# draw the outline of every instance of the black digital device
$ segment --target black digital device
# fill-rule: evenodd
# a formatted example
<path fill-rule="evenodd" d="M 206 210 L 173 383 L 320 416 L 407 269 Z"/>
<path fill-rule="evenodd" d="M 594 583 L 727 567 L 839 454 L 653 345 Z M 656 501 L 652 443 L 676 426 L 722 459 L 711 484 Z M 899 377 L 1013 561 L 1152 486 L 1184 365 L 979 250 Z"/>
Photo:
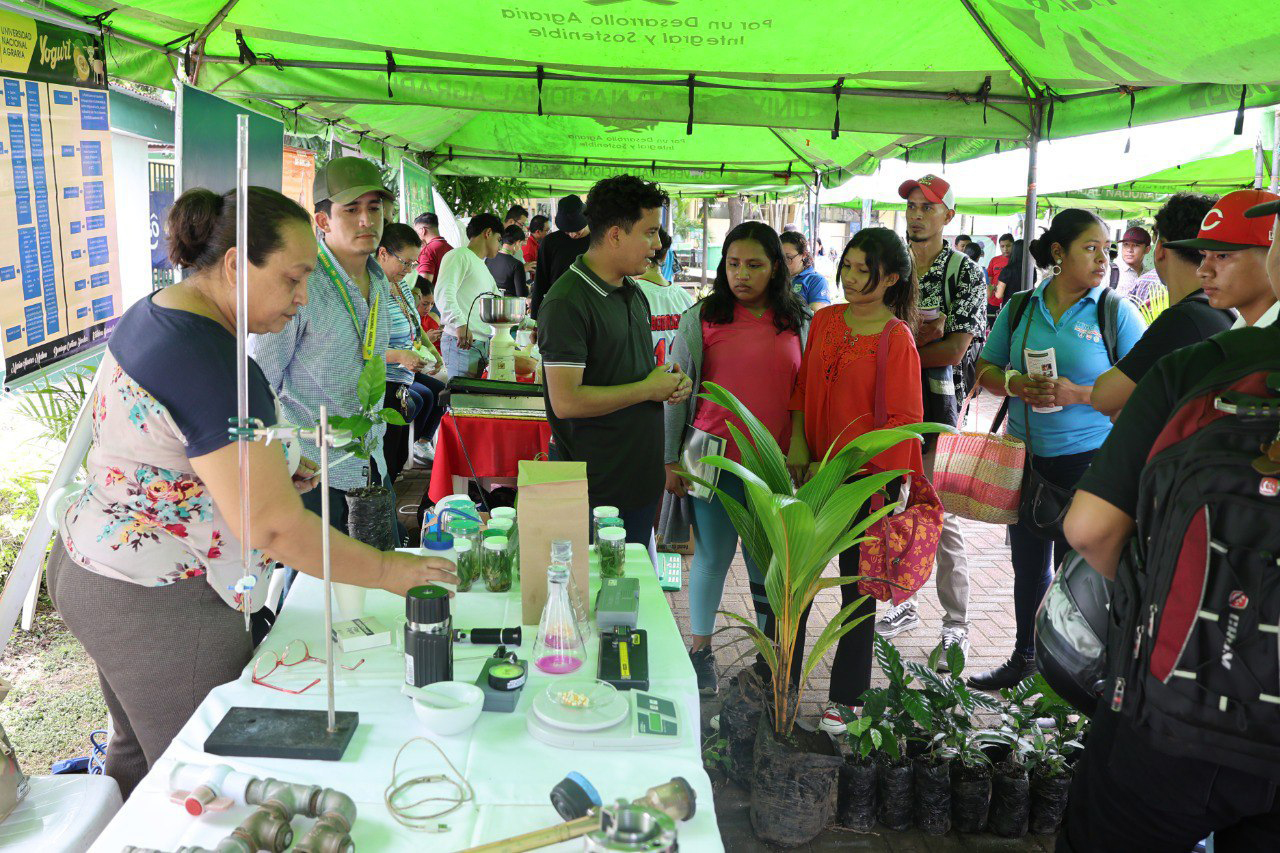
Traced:
<path fill-rule="evenodd" d="M 642 629 L 621 628 L 615 631 L 603 631 L 600 636 L 598 679 L 610 683 L 620 690 L 638 689 L 647 690 L 649 686 L 649 675 L 647 649 L 647 632 Z"/>

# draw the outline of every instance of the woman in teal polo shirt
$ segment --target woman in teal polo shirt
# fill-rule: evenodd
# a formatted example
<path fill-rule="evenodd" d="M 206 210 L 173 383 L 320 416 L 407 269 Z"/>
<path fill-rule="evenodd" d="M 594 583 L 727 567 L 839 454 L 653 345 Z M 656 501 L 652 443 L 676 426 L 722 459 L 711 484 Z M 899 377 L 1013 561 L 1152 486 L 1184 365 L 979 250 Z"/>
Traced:
<path fill-rule="evenodd" d="M 1014 329 L 1013 314 L 1022 300 L 1005 301 L 976 367 L 982 387 L 997 395 L 1017 396 L 1009 410 L 1009 432 L 1027 444 L 1027 464 L 1050 483 L 1063 488 L 1073 488 L 1110 432 L 1111 421 L 1090 406 L 1090 393 L 1096 378 L 1112 366 L 1099 324 L 1099 301 L 1108 288 L 1109 244 L 1106 227 L 1096 215 L 1080 209 L 1066 209 L 1054 217 L 1049 231 L 1030 243 L 1029 250 L 1038 267 L 1050 269 L 1052 275 L 1032 291 Z M 1015 650 L 1006 664 L 969 679 L 972 687 L 991 690 L 1011 687 L 1035 672 L 1033 626 L 1035 613 L 1056 568 L 1069 548 L 1060 530 L 1053 539 L 1045 539 L 1022 521 L 1010 527 L 1016 625 Z M 1145 327 L 1136 307 L 1122 298 L 1116 316 L 1116 359 L 1124 356 L 1139 339 Z M 1028 376 L 1026 350 L 1041 351 L 1053 349 L 1058 379 Z"/>

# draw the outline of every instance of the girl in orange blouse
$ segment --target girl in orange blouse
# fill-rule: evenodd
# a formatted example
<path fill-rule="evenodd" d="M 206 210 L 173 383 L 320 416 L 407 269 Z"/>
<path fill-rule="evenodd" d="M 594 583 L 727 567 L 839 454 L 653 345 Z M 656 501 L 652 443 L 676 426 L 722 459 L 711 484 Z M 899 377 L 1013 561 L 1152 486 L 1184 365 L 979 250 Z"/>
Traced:
<path fill-rule="evenodd" d="M 849 304 L 824 307 L 814 316 L 791 404 L 793 430 L 787 464 L 798 484 L 808 479 L 829 450 L 833 454 L 855 438 L 874 429 L 920 423 L 923 419 L 920 364 L 914 338 L 918 284 L 906 245 L 896 233 L 883 227 L 859 230 L 845 247 L 836 273 Z M 822 728 L 835 734 L 845 731 L 843 707 L 857 705 L 870 682 L 875 600 L 868 597 L 849 619 L 867 617 L 839 641 L 832 669 L 828 706 L 823 715 Z M 922 477 L 921 445 L 913 441 L 902 443 L 874 458 L 869 466 L 881 470 L 906 469 Z M 877 358 L 885 358 L 886 419 L 884 424 L 875 424 Z M 859 557 L 857 545 L 839 555 L 840 574 L 846 576 L 858 575 Z M 856 583 L 840 586 L 844 607 L 860 597 Z M 807 611 L 801 619 L 798 647 L 802 648 Z"/>

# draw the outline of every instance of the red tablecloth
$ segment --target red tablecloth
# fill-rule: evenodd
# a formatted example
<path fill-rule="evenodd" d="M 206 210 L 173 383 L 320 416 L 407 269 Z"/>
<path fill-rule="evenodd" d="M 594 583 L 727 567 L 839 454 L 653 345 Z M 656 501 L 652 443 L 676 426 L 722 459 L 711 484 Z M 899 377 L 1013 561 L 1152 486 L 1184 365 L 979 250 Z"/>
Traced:
<path fill-rule="evenodd" d="M 476 477 L 517 477 L 519 462 L 546 453 L 551 437 L 550 425 L 544 420 L 514 419 L 445 415 L 442 419 L 438 430 L 429 493 L 431 500 L 435 502 L 453 493 L 453 476 L 472 478 L 472 465 Z M 465 443 L 466 456 L 462 448 Z"/>

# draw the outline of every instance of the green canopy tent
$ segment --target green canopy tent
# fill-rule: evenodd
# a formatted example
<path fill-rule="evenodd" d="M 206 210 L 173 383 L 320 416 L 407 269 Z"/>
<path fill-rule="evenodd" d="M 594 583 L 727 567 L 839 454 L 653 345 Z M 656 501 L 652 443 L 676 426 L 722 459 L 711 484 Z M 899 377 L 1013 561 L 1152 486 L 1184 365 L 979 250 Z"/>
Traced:
<path fill-rule="evenodd" d="M 488 0 L 437 10 L 390 2 L 376 8 L 337 0 L 155 0 L 133 6 L 109 0 L 56 0 L 39 8 L 93 19 L 108 38 L 108 71 L 139 82 L 166 87 L 180 65 L 199 86 L 226 96 L 265 99 L 305 114 L 316 105 L 410 105 L 434 111 L 565 116 L 671 124 L 720 142 L 725 127 L 789 127 L 812 135 L 876 134 L 861 146 L 865 155 L 897 146 L 956 159 L 978 155 L 996 144 L 1021 145 L 1047 134 L 1063 137 L 1280 99 L 1280 59 L 1272 48 L 1280 25 L 1263 0 L 1248 0 L 1210 10 L 1189 0 L 1095 0 L 1084 2 L 1001 0 L 847 0 L 813 4 L 789 14 L 769 0 L 566 0 L 547 10 Z M 399 142 L 431 152 L 448 139 L 438 134 Z M 1137 38 L 1132 23 L 1144 19 L 1160 37 Z M 445 127 L 448 115 L 414 119 Z M 375 134 L 390 134 L 380 111 Z M 835 166 L 857 169 L 856 157 Z M 774 159 L 762 150 L 752 160 Z"/>
<path fill-rule="evenodd" d="M 1029 146 L 1027 219 L 1035 219 L 1036 145 L 1042 140 L 1280 101 L 1280 55 L 1274 50 L 1280 22 L 1263 0 L 1208 7 L 1192 0 L 831 0 L 791 12 L 768 0 L 561 0 L 548 9 L 484 0 L 438 10 L 389 1 L 376 7 L 339 0 L 152 0 L 143 5 L 106 0 L 52 0 L 37 7 L 3 1 L 24 11 L 92 22 L 106 37 L 107 72 L 138 82 L 167 87 L 180 68 L 193 83 L 224 96 L 257 100 L 315 121 L 339 105 L 361 124 L 364 141 L 423 153 L 438 166 L 460 112 L 591 119 L 683 126 L 687 136 L 704 135 L 710 148 L 731 148 L 733 132 L 742 127 L 791 128 L 808 142 L 865 133 L 859 144 L 808 161 L 798 145 L 791 175 L 811 169 L 818 185 L 834 186 L 888 152 L 944 164 L 1006 147 Z M 495 172 L 507 151 L 487 141 L 448 168 Z M 413 111 L 414 137 L 395 134 L 388 110 L 407 105 Z M 779 163 L 774 143 L 734 165 Z M 556 147 L 551 124 L 531 154 Z M 675 157 L 669 167 L 679 172 L 701 157 Z M 556 161 L 538 165 L 571 172 L 571 164 Z M 591 178 L 590 154 L 577 178 Z M 1148 33 L 1139 35 L 1133 22 L 1148 21 Z"/>

